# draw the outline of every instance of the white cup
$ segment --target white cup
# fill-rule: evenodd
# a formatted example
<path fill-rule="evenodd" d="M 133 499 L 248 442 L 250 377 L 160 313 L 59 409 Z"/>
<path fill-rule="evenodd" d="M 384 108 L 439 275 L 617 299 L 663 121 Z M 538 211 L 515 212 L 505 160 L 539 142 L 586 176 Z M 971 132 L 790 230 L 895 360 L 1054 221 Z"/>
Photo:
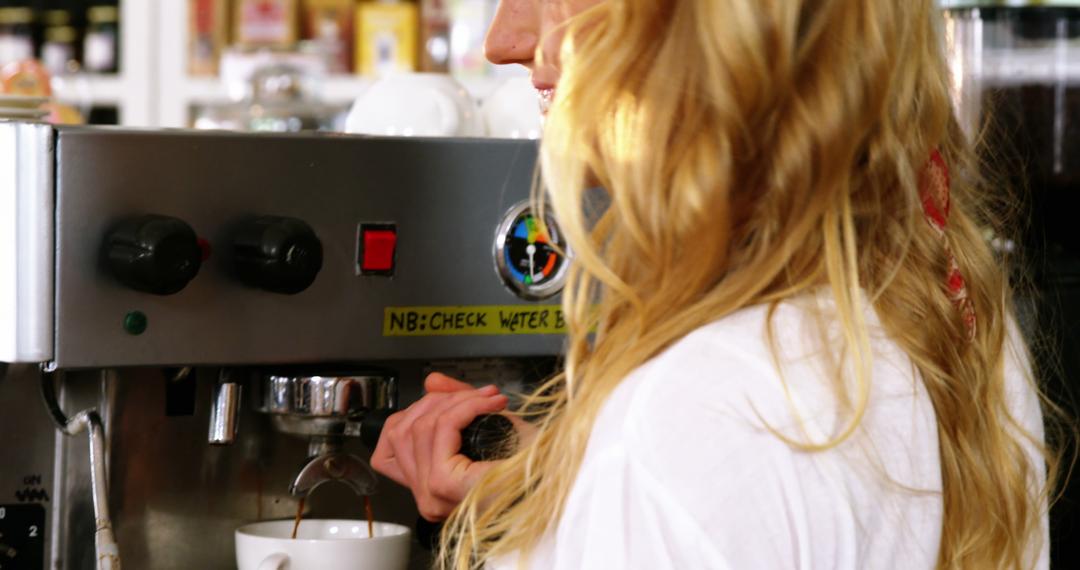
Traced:
<path fill-rule="evenodd" d="M 463 86 L 448 75 L 429 73 L 406 73 L 402 74 L 389 74 L 377 80 L 360 95 L 354 103 L 346 120 L 346 133 L 388 136 L 447 137 L 474 137 L 483 136 L 483 127 L 475 101 Z"/>
<path fill-rule="evenodd" d="M 528 77 L 516 77 L 508 80 L 496 89 L 482 104 L 481 113 L 489 136 L 496 138 L 523 139 L 539 139 L 542 131 L 542 115 L 540 109 L 539 96 Z"/>
<path fill-rule="evenodd" d="M 238 528 L 235 532 L 236 553 L 238 570 L 407 570 L 410 546 L 410 528 L 401 525 L 382 522 L 374 523 L 374 537 L 369 539 L 367 522 L 362 520 L 348 520 L 313 519 L 301 521 L 297 539 L 291 538 L 294 520 L 280 520 L 255 523 Z"/>

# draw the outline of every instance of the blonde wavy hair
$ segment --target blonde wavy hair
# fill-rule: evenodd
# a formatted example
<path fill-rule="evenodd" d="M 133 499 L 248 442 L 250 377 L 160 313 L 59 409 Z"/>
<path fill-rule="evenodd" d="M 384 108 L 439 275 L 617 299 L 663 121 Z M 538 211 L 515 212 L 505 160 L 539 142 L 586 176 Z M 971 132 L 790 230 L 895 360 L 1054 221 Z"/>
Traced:
<path fill-rule="evenodd" d="M 824 287 L 835 301 L 853 381 L 841 400 L 851 404 L 848 428 L 824 448 L 840 443 L 857 428 L 869 400 L 871 351 L 862 306 L 871 302 L 888 334 L 914 361 L 937 414 L 944 509 L 938 568 L 1024 568 L 1035 564 L 1047 498 L 1024 447 L 1043 443 L 1023 434 L 1007 409 L 1003 356 L 1012 312 L 1008 279 L 982 233 L 999 228 L 1000 204 L 989 203 L 976 174 L 981 170 L 953 112 L 950 85 L 934 0 L 606 0 L 567 21 L 561 54 L 562 76 L 542 144 L 542 170 L 551 206 L 577 255 L 563 297 L 569 331 L 565 371 L 528 398 L 526 409 L 540 409 L 536 439 L 493 468 L 451 516 L 443 533 L 441 568 L 478 569 L 488 557 L 518 551 L 528 554 L 558 519 L 581 462 L 595 417 L 606 399 L 627 374 L 696 328 L 750 305 L 777 303 Z M 952 209 L 945 236 L 965 277 L 978 322 L 973 340 L 947 289 L 948 258 L 941 238 L 929 229 L 921 201 L 920 180 L 932 151 L 939 150 L 952 171 Z M 603 186 L 610 206 L 600 216 L 590 210 L 589 187 Z"/>

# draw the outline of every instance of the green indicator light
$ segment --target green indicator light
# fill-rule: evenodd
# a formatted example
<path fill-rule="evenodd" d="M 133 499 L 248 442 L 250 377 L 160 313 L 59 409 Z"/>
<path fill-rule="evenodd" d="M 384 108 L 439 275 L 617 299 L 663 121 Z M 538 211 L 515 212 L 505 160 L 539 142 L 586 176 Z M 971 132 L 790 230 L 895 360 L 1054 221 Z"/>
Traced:
<path fill-rule="evenodd" d="M 148 319 L 146 315 L 140 311 L 131 311 L 125 315 L 123 323 L 124 330 L 129 334 L 134 335 L 141 335 L 146 329 L 148 325 Z"/>

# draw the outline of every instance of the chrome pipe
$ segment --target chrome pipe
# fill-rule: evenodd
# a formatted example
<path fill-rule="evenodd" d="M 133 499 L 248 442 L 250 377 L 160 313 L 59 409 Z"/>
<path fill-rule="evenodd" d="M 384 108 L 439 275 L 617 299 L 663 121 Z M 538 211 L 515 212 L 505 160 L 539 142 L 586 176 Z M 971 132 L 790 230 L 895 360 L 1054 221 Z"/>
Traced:
<path fill-rule="evenodd" d="M 211 445 L 227 445 L 233 443 L 237 433 L 238 419 L 241 395 L 241 386 L 234 382 L 221 382 L 214 385 L 212 395 L 208 440 Z"/>

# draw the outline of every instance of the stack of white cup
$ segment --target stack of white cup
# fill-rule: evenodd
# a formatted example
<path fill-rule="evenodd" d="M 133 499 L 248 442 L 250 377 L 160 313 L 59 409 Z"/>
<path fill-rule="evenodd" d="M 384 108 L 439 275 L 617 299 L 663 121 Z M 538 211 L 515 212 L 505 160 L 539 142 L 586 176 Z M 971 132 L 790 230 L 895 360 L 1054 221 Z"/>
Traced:
<path fill-rule="evenodd" d="M 540 137 L 542 121 L 536 92 L 526 78 L 511 78 L 497 88 L 479 105 L 465 87 L 448 75 L 413 73 L 389 75 L 374 82 L 354 103 L 346 120 L 345 129 L 347 133 L 386 136 L 427 137 L 478 137 L 536 139 Z"/>

